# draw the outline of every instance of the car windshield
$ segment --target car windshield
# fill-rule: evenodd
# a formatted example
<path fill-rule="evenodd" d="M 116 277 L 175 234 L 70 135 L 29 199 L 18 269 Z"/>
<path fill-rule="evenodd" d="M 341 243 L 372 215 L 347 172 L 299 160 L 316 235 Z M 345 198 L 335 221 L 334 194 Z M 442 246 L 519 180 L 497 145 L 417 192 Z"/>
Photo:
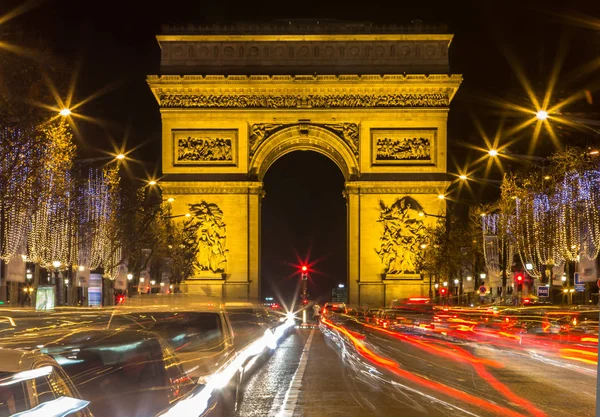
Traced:
<path fill-rule="evenodd" d="M 8 417 L 18 413 L 26 411 L 29 407 L 30 398 L 28 394 L 26 383 L 7 383 L 13 380 L 14 373 L 4 373 L 0 373 L 0 417 Z"/>
<path fill-rule="evenodd" d="M 201 312 L 155 312 L 149 311 L 115 315 L 111 321 L 110 328 L 137 328 L 155 332 L 165 339 L 170 346 L 176 351 L 191 352 L 219 347 L 223 342 L 222 325 L 219 313 Z"/>

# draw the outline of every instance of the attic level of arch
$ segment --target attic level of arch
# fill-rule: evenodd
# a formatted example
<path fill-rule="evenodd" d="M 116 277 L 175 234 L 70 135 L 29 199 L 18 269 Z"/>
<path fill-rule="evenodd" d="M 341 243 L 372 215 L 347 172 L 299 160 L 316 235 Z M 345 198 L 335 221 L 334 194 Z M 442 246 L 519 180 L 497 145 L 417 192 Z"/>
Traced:
<path fill-rule="evenodd" d="M 161 74 L 313 74 L 382 73 L 445 74 L 449 73 L 448 49 L 453 35 L 445 34 L 401 34 L 316 34 L 294 35 L 290 34 L 268 35 L 217 35 L 169 34 L 156 36 L 161 48 Z"/>

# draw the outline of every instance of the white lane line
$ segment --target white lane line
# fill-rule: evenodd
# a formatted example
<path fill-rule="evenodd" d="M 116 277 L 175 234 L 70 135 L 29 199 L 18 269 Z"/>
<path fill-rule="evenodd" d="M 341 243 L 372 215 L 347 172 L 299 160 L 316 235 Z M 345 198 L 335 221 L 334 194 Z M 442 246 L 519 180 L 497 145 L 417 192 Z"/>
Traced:
<path fill-rule="evenodd" d="M 294 413 L 299 395 L 304 372 L 308 361 L 308 356 L 315 330 L 313 329 L 310 334 L 302 352 L 297 370 L 293 376 L 288 389 L 285 395 L 282 406 L 276 416 L 277 417 L 292 417 Z"/>

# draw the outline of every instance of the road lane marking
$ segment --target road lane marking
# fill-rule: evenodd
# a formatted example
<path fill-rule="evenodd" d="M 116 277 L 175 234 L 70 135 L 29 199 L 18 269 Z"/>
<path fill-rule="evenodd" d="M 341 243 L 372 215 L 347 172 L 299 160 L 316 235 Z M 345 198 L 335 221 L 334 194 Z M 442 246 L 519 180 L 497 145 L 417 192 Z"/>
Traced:
<path fill-rule="evenodd" d="M 285 395 L 281 409 L 279 411 L 276 415 L 276 417 L 292 417 L 294 413 L 299 395 L 304 372 L 307 364 L 309 351 L 310 351 L 311 345 L 315 331 L 313 328 L 304 347 L 300 358 L 298 367 L 292 378 L 288 389 Z"/>

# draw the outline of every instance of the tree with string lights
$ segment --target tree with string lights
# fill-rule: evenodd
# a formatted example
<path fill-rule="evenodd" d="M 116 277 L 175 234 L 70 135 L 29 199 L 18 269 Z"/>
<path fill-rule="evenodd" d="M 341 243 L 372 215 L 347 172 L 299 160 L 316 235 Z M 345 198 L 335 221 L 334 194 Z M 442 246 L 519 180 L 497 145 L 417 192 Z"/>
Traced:
<path fill-rule="evenodd" d="M 568 147 L 548 157 L 548 165 L 543 172 L 539 171 L 504 176 L 502 187 L 502 195 L 499 201 L 499 216 L 508 219 L 506 230 L 514 243 L 523 265 L 529 265 L 529 274 L 552 287 L 552 278 L 563 269 L 568 280 L 567 285 L 571 285 L 570 277 L 575 270 L 575 263 L 582 260 L 595 261 L 600 250 L 600 160 L 595 153 L 585 149 L 574 147 Z"/>

